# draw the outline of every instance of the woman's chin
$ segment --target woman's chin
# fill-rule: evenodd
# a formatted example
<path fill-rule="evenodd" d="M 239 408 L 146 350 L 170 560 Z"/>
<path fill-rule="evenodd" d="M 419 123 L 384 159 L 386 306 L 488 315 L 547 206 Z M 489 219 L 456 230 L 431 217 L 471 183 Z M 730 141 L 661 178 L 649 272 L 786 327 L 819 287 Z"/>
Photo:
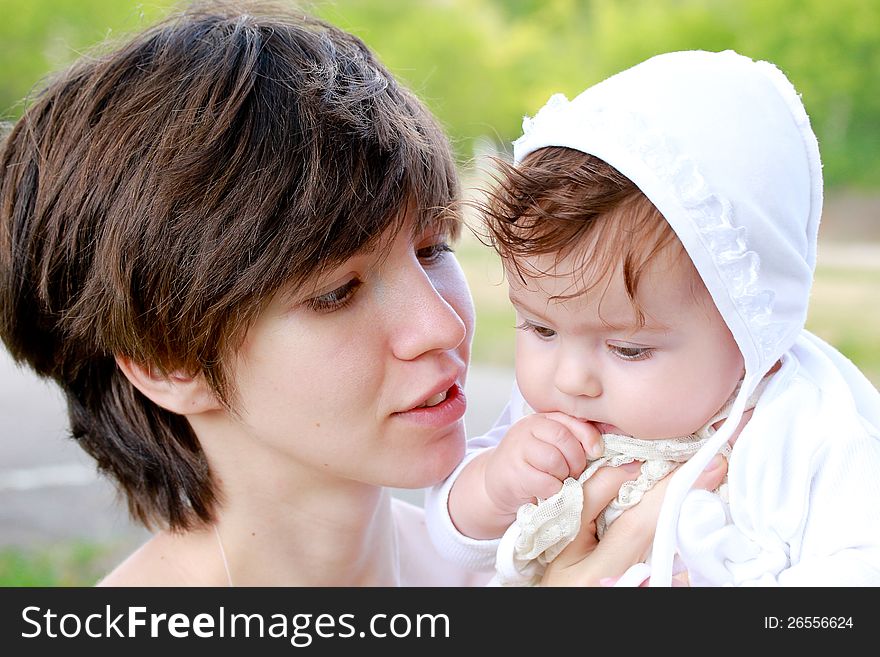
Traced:
<path fill-rule="evenodd" d="M 396 474 L 395 483 L 389 485 L 396 488 L 413 489 L 426 488 L 440 483 L 446 479 L 460 463 L 465 454 L 465 439 L 463 429 L 460 437 L 450 437 L 435 446 L 434 449 L 421 451 L 409 466 L 401 466 Z"/>

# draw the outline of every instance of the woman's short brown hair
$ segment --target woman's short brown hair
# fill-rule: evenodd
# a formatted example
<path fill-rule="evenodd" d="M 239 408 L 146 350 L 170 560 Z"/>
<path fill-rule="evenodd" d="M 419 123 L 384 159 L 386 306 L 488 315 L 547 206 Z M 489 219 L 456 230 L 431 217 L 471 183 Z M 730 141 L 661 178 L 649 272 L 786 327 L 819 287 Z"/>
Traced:
<path fill-rule="evenodd" d="M 73 436 L 125 492 L 132 515 L 145 524 L 184 529 L 211 519 L 218 494 L 202 451 L 186 419 L 156 406 L 139 393 L 117 369 L 116 355 L 162 370 L 200 373 L 227 404 L 235 393 L 223 367 L 266 301 L 282 287 L 294 287 L 359 252 L 376 246 L 380 236 L 402 229 L 405 213 L 422 225 L 442 221 L 454 237 L 457 178 L 447 138 L 427 109 L 384 68 L 360 39 L 323 22 L 272 6 L 200 4 L 147 30 L 109 52 L 86 57 L 48 82 L 4 140 L 0 157 L 0 335 L 14 358 L 59 383 L 66 394 Z"/>
<path fill-rule="evenodd" d="M 495 186 L 479 204 L 491 245 L 521 274 L 532 276 L 552 275 L 556 272 L 526 270 L 522 258 L 555 253 L 557 262 L 581 250 L 585 255 L 572 273 L 588 276 L 570 297 L 582 293 L 606 281 L 620 262 L 622 268 L 625 287 L 640 322 L 645 319 L 638 302 L 637 292 L 640 276 L 649 262 L 664 248 L 678 243 L 674 232 L 658 210 L 634 183 L 612 166 L 595 156 L 565 147 L 545 147 L 529 153 L 518 166 L 496 159 Z M 592 249 L 586 249 L 586 245 L 597 245 Z"/>

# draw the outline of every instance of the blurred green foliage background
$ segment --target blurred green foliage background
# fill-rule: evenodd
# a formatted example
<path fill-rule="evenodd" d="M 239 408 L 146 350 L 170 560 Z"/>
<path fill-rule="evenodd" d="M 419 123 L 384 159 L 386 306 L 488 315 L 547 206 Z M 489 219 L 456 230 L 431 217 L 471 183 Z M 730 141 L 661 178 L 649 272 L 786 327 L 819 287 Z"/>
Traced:
<path fill-rule="evenodd" d="M 799 88 L 819 138 L 829 186 L 880 187 L 880 3 L 875 0 L 546 0 L 337 0 L 333 2 L 317 0 L 299 5 L 359 35 L 380 54 L 388 66 L 425 99 L 447 127 L 464 162 L 485 139 L 504 146 L 519 135 L 521 116 L 534 113 L 552 93 L 561 91 L 571 97 L 592 83 L 659 52 L 682 49 L 734 50 L 776 63 Z M 18 102 L 47 71 L 58 68 L 98 41 L 139 29 L 176 5 L 168 0 L 0 0 L 0 116 L 13 119 L 22 111 Z"/>

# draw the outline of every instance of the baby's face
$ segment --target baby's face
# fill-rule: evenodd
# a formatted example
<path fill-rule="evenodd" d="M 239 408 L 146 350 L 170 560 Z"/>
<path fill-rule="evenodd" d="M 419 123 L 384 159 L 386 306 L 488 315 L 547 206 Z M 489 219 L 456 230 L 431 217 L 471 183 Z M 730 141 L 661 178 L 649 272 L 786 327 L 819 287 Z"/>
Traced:
<path fill-rule="evenodd" d="M 647 323 L 641 327 L 626 290 L 620 265 L 606 281 L 570 299 L 556 300 L 554 295 L 569 295 L 584 288 L 582 281 L 589 280 L 589 268 L 583 276 L 571 273 L 583 257 L 565 259 L 554 266 L 555 254 L 524 259 L 524 271 L 554 272 L 553 276 L 525 277 L 525 281 L 506 263 L 511 300 L 517 312 L 516 371 L 518 384 L 526 401 L 537 412 L 559 411 L 596 424 L 602 433 L 615 433 L 643 439 L 671 438 L 688 435 L 702 428 L 730 397 L 743 373 L 743 356 L 683 249 L 667 247 L 648 265 L 639 282 L 638 297 Z"/>

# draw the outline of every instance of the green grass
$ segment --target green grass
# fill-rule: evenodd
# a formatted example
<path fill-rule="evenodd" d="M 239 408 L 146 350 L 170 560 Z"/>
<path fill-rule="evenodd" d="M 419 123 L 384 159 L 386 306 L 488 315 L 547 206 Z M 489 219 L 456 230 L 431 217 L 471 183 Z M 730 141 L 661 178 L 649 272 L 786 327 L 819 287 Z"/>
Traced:
<path fill-rule="evenodd" d="M 876 386 L 880 387 L 880 268 L 855 267 L 845 268 L 840 266 L 824 267 L 820 265 L 817 270 L 807 324 L 807 328 L 833 345 L 854 362 Z"/>
<path fill-rule="evenodd" d="M 0 587 L 59 587 L 92 586 L 107 572 L 118 556 L 113 546 L 81 541 L 67 541 L 43 548 L 26 550 L 9 547 L 0 549 Z"/>

